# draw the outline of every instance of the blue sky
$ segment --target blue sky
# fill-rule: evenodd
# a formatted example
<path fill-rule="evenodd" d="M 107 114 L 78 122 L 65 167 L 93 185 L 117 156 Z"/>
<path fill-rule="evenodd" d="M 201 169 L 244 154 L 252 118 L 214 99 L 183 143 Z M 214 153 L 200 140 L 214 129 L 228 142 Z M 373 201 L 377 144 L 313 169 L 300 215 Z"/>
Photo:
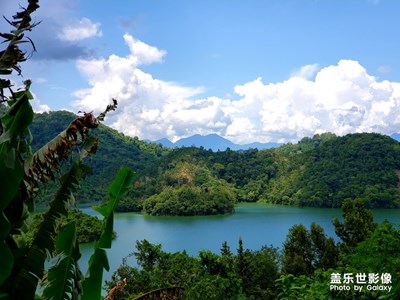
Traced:
<path fill-rule="evenodd" d="M 399 43 L 400 1 L 390 0 L 354 0 L 350 1 L 330 0 L 201 0 L 185 1 L 181 0 L 103 1 L 62 0 L 58 1 L 42 0 L 34 19 L 42 22 L 30 35 L 38 49 L 31 60 L 23 64 L 24 78 L 14 78 L 17 85 L 26 78 L 33 79 L 34 106 L 37 111 L 68 109 L 101 112 L 113 96 L 120 101 L 120 108 L 106 119 L 106 124 L 128 135 L 154 140 L 164 137 L 174 140 L 194 134 L 217 133 L 237 143 L 260 142 L 287 142 L 329 131 L 341 135 L 353 132 L 378 132 L 389 134 L 400 131 L 400 47 Z M 17 1 L 1 0 L 0 7 L 2 14 L 9 18 L 18 8 Z M 8 31 L 7 23 L 0 22 L 0 31 Z"/>

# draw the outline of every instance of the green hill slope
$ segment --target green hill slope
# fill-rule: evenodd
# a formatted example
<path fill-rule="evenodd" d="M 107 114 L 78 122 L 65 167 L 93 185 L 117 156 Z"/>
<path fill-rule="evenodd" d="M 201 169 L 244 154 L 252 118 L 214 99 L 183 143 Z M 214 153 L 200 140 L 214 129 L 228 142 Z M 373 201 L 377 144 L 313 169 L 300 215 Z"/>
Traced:
<path fill-rule="evenodd" d="M 363 133 L 361 134 L 350 134 L 343 137 L 332 137 L 326 140 L 318 141 L 319 136 L 307 140 L 307 144 L 315 142 L 313 147 L 304 152 L 289 152 L 286 156 L 287 162 L 284 167 L 268 188 L 266 192 L 266 200 L 275 203 L 322 207 L 340 207 L 343 201 L 348 198 L 353 199 L 359 197 L 364 199 L 368 207 L 377 207 L 388 208 L 400 206 L 400 191 L 398 187 L 399 178 L 395 172 L 400 169 L 400 143 L 388 137 L 378 134 Z"/>
<path fill-rule="evenodd" d="M 156 144 L 146 143 L 135 138 L 128 137 L 104 125 L 100 124 L 100 126 L 91 132 L 99 138 L 99 144 L 97 153 L 90 158 L 85 163 L 92 168 L 92 174 L 88 176 L 81 184 L 81 188 L 76 196 L 76 200 L 80 202 L 89 202 L 103 200 L 106 195 L 106 188 L 111 182 L 118 170 L 122 166 L 126 166 L 131 168 L 137 172 L 139 176 L 147 168 L 151 165 L 156 163 L 159 158 L 165 153 L 171 151 Z M 62 131 L 77 116 L 69 112 L 63 111 L 57 111 L 48 113 L 36 114 L 30 128 L 33 137 L 32 144 L 33 151 L 37 150 Z M 54 189 L 50 187 L 48 192 L 38 200 L 45 202 L 49 200 Z"/>
<path fill-rule="evenodd" d="M 277 149 L 236 151 L 229 150 L 216 152 L 194 147 L 187 148 L 167 149 L 153 143 L 149 143 L 125 136 L 101 124 L 93 133 L 97 135 L 100 141 L 98 151 L 88 163 L 93 169 L 93 173 L 82 184 L 81 193 L 75 196 L 79 202 L 92 201 L 105 199 L 105 189 L 119 168 L 124 165 L 134 169 L 138 175 L 137 181 L 118 207 L 118 211 L 141 211 L 155 215 L 195 215 L 227 213 L 232 212 L 236 201 L 256 201 L 292 205 L 323 207 L 340 207 L 345 199 L 363 198 L 369 207 L 381 207 L 385 208 L 400 207 L 399 171 L 400 167 L 400 143 L 390 138 L 379 134 L 349 134 L 341 138 L 329 133 L 303 139 L 295 144 L 286 144 Z M 53 112 L 48 114 L 37 114 L 31 128 L 33 138 L 33 148 L 38 148 L 61 131 L 75 116 L 68 112 Z"/>

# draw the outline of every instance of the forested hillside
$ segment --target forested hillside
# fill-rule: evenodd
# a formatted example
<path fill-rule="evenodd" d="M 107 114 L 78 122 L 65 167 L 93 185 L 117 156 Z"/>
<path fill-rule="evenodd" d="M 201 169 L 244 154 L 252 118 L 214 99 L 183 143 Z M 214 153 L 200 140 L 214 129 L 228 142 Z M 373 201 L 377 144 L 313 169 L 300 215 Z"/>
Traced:
<path fill-rule="evenodd" d="M 153 143 L 149 143 L 125 136 L 101 124 L 94 132 L 100 139 L 99 151 L 89 164 L 93 169 L 93 173 L 85 182 L 84 192 L 76 196 L 78 201 L 92 201 L 104 198 L 105 188 L 122 164 L 135 170 L 138 175 L 136 182 L 118 208 L 121 211 L 140 211 L 154 215 L 195 215 L 229 213 L 233 211 L 235 202 L 240 201 L 252 202 L 256 201 L 292 205 L 324 207 L 340 207 L 345 199 L 363 198 L 367 207 L 400 207 L 399 171 L 400 167 L 400 143 L 388 137 L 378 134 L 350 134 L 341 138 L 329 133 L 303 139 L 295 144 L 286 144 L 276 149 L 236 151 L 229 150 L 214 152 L 200 148 L 191 147 L 187 148 L 167 149 Z M 37 114 L 31 127 L 32 135 L 47 140 L 65 127 L 74 115 L 68 112 L 54 112 L 47 114 Z M 38 148 L 44 141 L 33 140 L 33 147 Z"/>
<path fill-rule="evenodd" d="M 283 157 L 287 159 L 287 164 L 281 169 L 282 173 L 278 174 L 265 192 L 266 200 L 274 203 L 291 204 L 305 206 L 328 207 L 340 207 L 345 199 L 363 198 L 367 207 L 371 208 L 378 207 L 388 208 L 400 206 L 400 191 L 398 187 L 399 178 L 396 170 L 400 170 L 400 144 L 387 136 L 363 133 L 364 134 L 352 134 L 341 137 L 332 137 L 325 139 L 317 136 L 312 139 L 305 138 L 298 144 L 309 144 L 314 145 L 305 151 L 289 151 Z M 282 147 L 278 152 L 282 152 L 286 147 Z"/>
<path fill-rule="evenodd" d="M 87 163 L 92 169 L 92 174 L 87 177 L 85 181 L 81 183 L 82 187 L 75 196 L 78 201 L 83 202 L 90 202 L 105 198 L 106 192 L 106 188 L 110 183 L 121 166 L 125 166 L 133 169 L 139 176 L 150 164 L 155 162 L 164 154 L 170 151 L 156 144 L 142 142 L 136 138 L 130 138 L 102 124 L 90 133 L 99 137 L 99 144 L 96 155 L 91 158 Z M 33 122 L 30 127 L 33 138 L 32 143 L 32 149 L 35 151 L 44 145 L 62 131 L 77 116 L 72 113 L 65 111 L 58 111 L 49 113 L 35 114 Z M 50 193 L 46 193 L 41 196 L 42 201 L 47 201 L 52 191 L 50 187 Z"/>

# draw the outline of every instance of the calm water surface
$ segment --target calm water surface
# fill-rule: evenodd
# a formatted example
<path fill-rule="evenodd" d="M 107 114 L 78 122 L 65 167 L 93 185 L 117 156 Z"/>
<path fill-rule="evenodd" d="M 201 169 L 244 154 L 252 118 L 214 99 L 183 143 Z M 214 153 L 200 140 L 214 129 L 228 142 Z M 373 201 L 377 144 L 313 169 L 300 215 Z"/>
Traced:
<path fill-rule="evenodd" d="M 264 245 L 271 245 L 281 248 L 290 227 L 299 223 L 303 224 L 308 228 L 313 221 L 324 228 L 326 234 L 337 239 L 331 220 L 336 217 L 341 218 L 341 209 L 302 208 L 251 203 L 238 205 L 234 214 L 221 216 L 171 217 L 155 217 L 134 213 L 119 213 L 115 215 L 114 224 L 114 229 L 117 233 L 117 238 L 113 241 L 112 249 L 107 250 L 110 264 L 110 272 L 104 274 L 104 279 L 109 280 L 113 271 L 115 271 L 121 263 L 123 258 L 135 250 L 135 241 L 146 239 L 152 243 L 161 243 L 164 251 L 173 252 L 186 250 L 190 255 L 197 255 L 200 250 L 208 249 L 219 254 L 222 242 L 227 241 L 233 252 L 236 251 L 239 237 L 242 237 L 245 247 L 254 250 L 260 249 Z M 374 217 L 376 222 L 380 222 L 386 219 L 400 226 L 400 210 L 395 210 L 374 210 Z M 82 256 L 80 263 L 83 272 L 86 272 L 88 259 L 92 253 L 93 244 L 81 245 Z M 96 214 L 91 208 L 82 208 L 86 213 Z M 128 260 L 130 264 L 137 265 L 133 259 Z"/>

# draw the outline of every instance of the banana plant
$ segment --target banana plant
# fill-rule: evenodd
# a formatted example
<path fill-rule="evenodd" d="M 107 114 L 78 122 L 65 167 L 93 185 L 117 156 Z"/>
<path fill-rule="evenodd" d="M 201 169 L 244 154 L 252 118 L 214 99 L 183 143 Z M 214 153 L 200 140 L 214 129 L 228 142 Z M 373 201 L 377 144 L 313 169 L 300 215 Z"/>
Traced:
<path fill-rule="evenodd" d="M 76 238 L 76 225 L 72 222 L 63 227 L 57 237 L 56 250 L 60 257 L 58 261 L 49 271 L 47 277 L 48 284 L 42 293 L 46 299 L 79 299 L 101 299 L 103 269 L 109 270 L 108 258 L 104 249 L 111 247 L 112 236 L 113 232 L 113 212 L 119 200 L 133 182 L 135 175 L 133 171 L 127 168 L 121 168 L 111 185 L 109 189 L 109 201 L 103 206 L 94 207 L 94 209 L 103 215 L 103 229 L 99 241 L 95 243 L 94 252 L 89 261 L 89 265 L 87 274 L 85 278 L 82 275 L 78 263 L 80 256 L 78 245 Z"/>
<path fill-rule="evenodd" d="M 23 193 L 19 188 L 23 179 L 24 174 L 22 154 L 27 154 L 26 139 L 23 137 L 29 136 L 28 126 L 32 120 L 33 116 L 33 112 L 28 100 L 33 99 L 29 90 L 30 82 L 26 80 L 26 86 L 23 90 L 16 92 L 11 91 L 11 83 L 9 79 L 0 78 L 0 104 L 6 102 L 9 108 L 6 112 L 2 114 L 0 121 L 0 171 L 1 185 L 0 210 L 0 298 L 2 294 L 2 285 L 10 275 L 13 269 L 15 259 L 13 252 L 19 248 L 13 238 L 15 224 L 20 223 L 21 217 L 24 211 L 24 204 L 21 200 Z M 9 33 L 1 33 L 0 35 L 4 40 L 6 47 L 3 51 L 0 51 L 0 75 L 8 75 L 15 71 L 20 75 L 21 71 L 19 64 L 26 60 L 24 53 L 19 49 L 18 45 L 30 41 L 29 39 L 24 39 L 24 32 L 30 30 L 38 24 L 31 24 L 31 14 L 39 7 L 38 1 L 29 0 L 27 8 L 16 14 L 13 21 L 7 21 L 14 29 Z M 8 89 L 11 93 L 12 97 L 5 97 L 4 91 Z"/>
<path fill-rule="evenodd" d="M 82 291 L 80 281 L 83 280 L 83 276 L 79 268 L 78 261 L 81 255 L 79 251 L 79 246 L 77 242 L 76 227 L 75 222 L 70 222 L 61 228 L 57 236 L 56 245 L 56 253 L 58 253 L 58 261 L 54 266 L 50 268 L 44 280 L 49 282 L 43 291 L 43 297 L 46 299 L 78 299 L 78 298 Z"/>
<path fill-rule="evenodd" d="M 82 300 L 101 299 L 103 269 L 109 271 L 109 265 L 107 255 L 105 249 L 111 248 L 113 229 L 113 225 L 114 211 L 124 193 L 125 194 L 135 177 L 135 173 L 128 168 L 121 168 L 111 185 L 109 189 L 109 199 L 106 205 L 93 207 L 94 209 L 104 217 L 103 224 L 103 230 L 99 240 L 95 243 L 94 252 L 90 258 L 87 275 L 83 282 L 83 289 Z"/>
<path fill-rule="evenodd" d="M 61 186 L 51 202 L 49 209 L 44 215 L 43 221 L 39 225 L 38 230 L 30 246 L 25 249 L 25 253 L 20 259 L 21 262 L 19 266 L 14 266 L 14 273 L 15 273 L 10 284 L 9 292 L 11 297 L 16 299 L 24 296 L 25 299 L 32 299 L 35 293 L 39 279 L 42 279 L 45 271 L 44 267 L 46 258 L 54 253 L 55 248 L 56 230 L 58 221 L 62 216 L 66 216 L 68 212 L 69 201 L 73 192 L 78 188 L 79 182 L 88 171 L 88 167 L 82 164 L 83 158 L 93 151 L 93 148 L 97 140 L 93 138 L 88 138 L 83 145 L 78 157 L 68 172 L 61 177 Z"/>
<path fill-rule="evenodd" d="M 46 283 L 42 296 L 48 299 L 101 299 L 102 270 L 109 268 L 105 248 L 111 247 L 113 227 L 113 211 L 120 198 L 132 182 L 134 175 L 133 171 L 123 167 L 110 187 L 108 203 L 104 206 L 95 208 L 104 216 L 103 232 L 95 247 L 94 253 L 90 260 L 88 275 L 84 278 L 79 269 L 78 261 L 80 257 L 79 248 L 76 239 L 76 224 L 70 223 L 58 230 L 58 224 L 60 217 L 68 213 L 67 209 L 80 182 L 90 169 L 82 163 L 84 158 L 96 152 L 98 139 L 89 135 L 90 129 L 96 128 L 109 111 L 117 109 L 116 99 L 97 118 L 91 113 L 84 113 L 83 117 L 78 117 L 61 133 L 35 153 L 31 152 L 29 126 L 33 119 L 33 111 L 29 101 L 33 98 L 30 89 L 31 82 L 27 79 L 24 89 L 14 92 L 9 79 L 0 78 L 0 175 L 1 180 L 0 208 L 0 299 L 33 299 L 39 283 Z M 0 33 L 6 47 L 0 54 L 0 75 L 8 75 L 15 71 L 21 73 L 20 63 L 26 60 L 25 53 L 18 48 L 20 43 L 30 42 L 35 50 L 33 42 L 23 35 L 37 24 L 31 24 L 31 14 L 39 7 L 38 0 L 28 0 L 28 6 L 13 17 L 13 21 L 7 21 L 14 29 L 9 33 Z M 30 212 L 34 211 L 34 198 L 41 184 L 45 184 L 59 176 L 61 162 L 71 158 L 74 161 L 68 171 L 59 178 L 60 187 L 50 204 L 50 208 L 45 214 L 32 243 L 28 244 L 24 239 L 23 231 Z M 45 268 L 46 259 L 54 257 L 58 260 L 47 272 Z"/>

